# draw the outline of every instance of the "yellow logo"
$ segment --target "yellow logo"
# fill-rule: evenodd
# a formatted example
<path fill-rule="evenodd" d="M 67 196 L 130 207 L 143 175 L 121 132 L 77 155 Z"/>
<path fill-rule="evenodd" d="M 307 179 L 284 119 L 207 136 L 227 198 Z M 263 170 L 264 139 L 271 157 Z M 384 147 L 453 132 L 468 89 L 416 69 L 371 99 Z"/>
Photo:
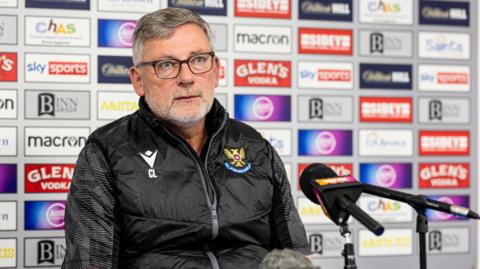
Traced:
<path fill-rule="evenodd" d="M 227 168 L 232 171 L 239 173 L 244 173 L 248 171 L 251 167 L 251 163 L 246 163 L 245 157 L 246 159 L 246 153 L 244 148 L 229 148 L 231 149 L 224 148 L 224 152 L 226 156 L 229 161 L 224 163 Z"/>

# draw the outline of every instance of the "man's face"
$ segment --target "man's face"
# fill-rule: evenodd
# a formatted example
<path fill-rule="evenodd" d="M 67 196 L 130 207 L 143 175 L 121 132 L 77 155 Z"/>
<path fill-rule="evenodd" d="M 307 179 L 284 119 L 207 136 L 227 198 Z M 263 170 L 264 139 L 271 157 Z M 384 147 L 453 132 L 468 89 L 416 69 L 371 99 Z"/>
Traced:
<path fill-rule="evenodd" d="M 157 117 L 180 127 L 190 127 L 202 120 L 211 108 L 213 101 L 213 94 L 214 90 L 218 84 L 218 75 L 219 61 L 215 57 L 212 70 L 202 74 L 193 74 L 186 64 L 182 64 L 179 75 L 175 78 L 167 79 L 162 79 L 156 76 L 154 68 L 150 65 L 144 66 L 138 68 L 134 67 L 130 70 L 130 75 L 133 87 L 139 96 L 145 96 L 145 99 L 150 108 Z M 165 59 L 173 59 L 184 60 L 194 55 L 201 53 L 207 53 L 211 51 L 207 36 L 199 26 L 195 24 L 186 24 L 177 27 L 173 35 L 167 39 L 156 39 L 145 42 L 144 47 L 144 53 L 141 62 L 147 62 Z"/>

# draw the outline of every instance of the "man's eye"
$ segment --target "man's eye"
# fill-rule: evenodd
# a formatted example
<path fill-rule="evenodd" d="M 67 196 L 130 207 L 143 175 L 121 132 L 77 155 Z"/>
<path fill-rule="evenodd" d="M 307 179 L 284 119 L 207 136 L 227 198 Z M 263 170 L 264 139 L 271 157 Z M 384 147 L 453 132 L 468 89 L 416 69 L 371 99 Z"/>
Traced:
<path fill-rule="evenodd" d="M 176 65 L 175 64 L 173 61 L 163 61 L 158 63 L 157 62 L 157 67 L 163 69 L 167 69 L 172 68 Z"/>
<path fill-rule="evenodd" d="M 204 63 L 207 59 L 207 57 L 205 56 L 199 56 L 195 57 L 190 61 L 197 64 L 202 63 Z"/>

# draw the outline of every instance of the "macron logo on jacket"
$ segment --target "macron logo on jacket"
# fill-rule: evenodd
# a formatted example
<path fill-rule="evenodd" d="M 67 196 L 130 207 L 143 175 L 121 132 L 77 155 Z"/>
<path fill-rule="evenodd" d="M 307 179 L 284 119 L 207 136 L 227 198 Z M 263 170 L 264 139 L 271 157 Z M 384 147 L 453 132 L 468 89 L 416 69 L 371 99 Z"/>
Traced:
<path fill-rule="evenodd" d="M 148 169 L 148 174 L 149 178 L 157 178 L 157 177 L 154 167 L 155 160 L 158 152 L 158 150 L 155 150 L 155 152 L 150 151 L 152 150 L 147 150 L 147 151 L 143 153 L 139 153 L 141 157 L 145 160 L 150 167 L 150 169 Z"/>

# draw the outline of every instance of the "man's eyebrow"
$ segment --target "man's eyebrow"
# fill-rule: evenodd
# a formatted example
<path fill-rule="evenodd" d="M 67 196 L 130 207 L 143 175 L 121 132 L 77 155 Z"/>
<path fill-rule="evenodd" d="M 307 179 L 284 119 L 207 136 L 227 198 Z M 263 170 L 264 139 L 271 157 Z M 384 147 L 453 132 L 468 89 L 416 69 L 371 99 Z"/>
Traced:
<path fill-rule="evenodd" d="M 198 49 L 198 50 L 191 51 L 189 54 L 189 58 L 191 56 L 193 56 L 198 54 L 207 53 L 211 51 L 206 51 L 202 49 Z M 172 55 L 168 54 L 166 55 L 165 55 L 159 58 L 162 59 L 175 59 L 177 60 L 180 59 Z"/>

